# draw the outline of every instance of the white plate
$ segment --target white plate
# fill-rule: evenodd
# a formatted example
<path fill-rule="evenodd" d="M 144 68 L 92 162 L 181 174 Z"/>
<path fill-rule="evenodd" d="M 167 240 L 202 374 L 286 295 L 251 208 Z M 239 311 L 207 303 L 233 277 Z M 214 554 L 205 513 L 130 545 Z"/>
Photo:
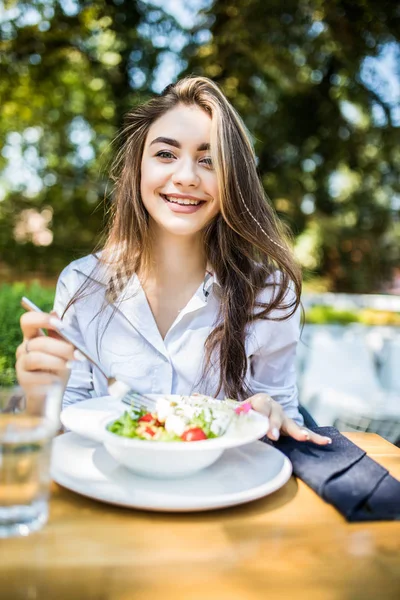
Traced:
<path fill-rule="evenodd" d="M 54 480 L 64 487 L 85 496 L 104 502 L 139 509 L 170 512 L 185 512 L 211 510 L 240 504 L 261 498 L 281 488 L 290 478 L 292 470 L 291 463 L 281 452 L 269 445 L 258 441 L 248 445 L 226 451 L 217 462 L 196 474 L 183 479 L 158 480 L 137 475 L 122 466 L 111 457 L 102 445 L 72 433 L 67 433 L 54 439 L 53 445 L 51 475 Z"/>

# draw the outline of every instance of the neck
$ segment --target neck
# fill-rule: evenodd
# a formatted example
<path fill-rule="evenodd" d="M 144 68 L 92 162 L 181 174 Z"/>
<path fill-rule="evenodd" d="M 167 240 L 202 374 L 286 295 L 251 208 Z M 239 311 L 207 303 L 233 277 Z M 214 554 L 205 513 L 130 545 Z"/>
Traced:
<path fill-rule="evenodd" d="M 200 280 L 204 277 L 207 262 L 201 235 L 191 236 L 178 236 L 169 234 L 168 232 L 157 230 L 152 237 L 152 243 L 151 252 L 152 260 L 148 273 L 141 274 L 145 279 L 152 280 L 158 284 L 162 284 L 167 283 L 176 285 L 194 282 Z"/>

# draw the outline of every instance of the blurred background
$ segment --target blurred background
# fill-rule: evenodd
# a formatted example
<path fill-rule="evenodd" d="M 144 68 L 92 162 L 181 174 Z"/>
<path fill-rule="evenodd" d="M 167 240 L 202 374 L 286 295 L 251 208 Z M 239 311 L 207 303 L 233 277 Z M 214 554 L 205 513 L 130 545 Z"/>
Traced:
<path fill-rule="evenodd" d="M 304 302 L 306 321 L 299 350 L 300 398 L 320 424 L 378 431 L 394 442 L 400 435 L 400 252 L 400 5 L 398 1 L 352 0 L 141 0 L 11 0 L 0 2 L 0 316 L 0 384 L 4 395 L 15 382 L 14 353 L 19 341 L 19 299 L 24 292 L 46 310 L 52 306 L 55 282 L 61 269 L 69 262 L 90 252 L 99 238 L 113 193 L 107 174 L 117 146 L 111 142 L 120 129 L 125 112 L 185 74 L 203 74 L 217 81 L 244 119 L 253 136 L 261 180 L 277 212 L 293 231 L 296 255 L 305 270 Z"/>

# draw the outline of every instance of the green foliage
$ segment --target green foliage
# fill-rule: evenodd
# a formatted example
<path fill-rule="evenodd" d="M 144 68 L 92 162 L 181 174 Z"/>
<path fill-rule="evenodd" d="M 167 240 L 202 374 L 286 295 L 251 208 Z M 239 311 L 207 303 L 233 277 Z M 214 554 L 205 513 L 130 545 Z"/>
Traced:
<path fill-rule="evenodd" d="M 400 167 L 398 102 L 380 79 L 379 67 L 374 58 L 393 52 L 392 67 L 393 85 L 398 86 L 399 73 L 395 66 L 399 61 L 400 20 L 398 2 L 367 0 L 344 1 L 340 0 L 290 0 L 283 2 L 276 0 L 215 0 L 193 33 L 191 44 L 185 50 L 188 61 L 187 72 L 208 75 L 218 82 L 241 114 L 254 137 L 259 171 L 266 190 L 281 217 L 289 224 L 297 237 L 296 250 L 299 259 L 311 274 L 328 277 L 332 291 L 369 292 L 378 289 L 400 261 L 399 229 Z M 202 32 L 208 24 L 212 36 L 204 44 Z"/>
<path fill-rule="evenodd" d="M 9 387 L 15 385 L 15 368 L 7 366 L 8 365 L 8 361 L 6 356 L 0 356 L 0 387 Z"/>
<path fill-rule="evenodd" d="M 336 309 L 334 307 L 322 305 L 315 305 L 306 311 L 306 322 L 312 324 L 340 324 L 345 325 L 350 323 L 354 323 L 359 321 L 357 312 L 348 310 Z"/>
<path fill-rule="evenodd" d="M 109 207 L 112 185 L 108 180 L 110 163 L 117 149 L 112 143 L 129 108 L 150 96 L 160 58 L 173 42 L 177 25 L 172 17 L 141 2 L 82 0 L 66 3 L 61 0 L 35 0 L 34 4 L 21 0 L 13 0 L 2 13 L 0 21 L 0 67 L 4 75 L 0 79 L 0 139 L 5 143 L 0 158 L 0 185 L 5 184 L 6 196 L 0 203 L 0 260 L 22 274 L 33 271 L 56 275 L 70 261 L 91 251 L 98 240 L 104 225 L 104 209 Z M 41 215 L 51 232 L 40 239 L 32 222 L 32 211 Z M 6 183 L 1 172 L 6 167 L 13 170 L 13 175 Z M 29 166 L 17 164 L 16 152 L 25 156 Z M 20 175 L 29 171 L 28 178 Z M 33 181 L 37 189 L 30 189 Z"/>
<path fill-rule="evenodd" d="M 0 139 L 5 141 L 0 158 L 0 185 L 3 169 L 10 169 L 4 198 L 0 203 L 0 261 L 19 273 L 34 271 L 55 275 L 70 261 L 92 250 L 104 225 L 104 210 L 110 207 L 112 187 L 108 179 L 109 166 L 116 149 L 112 142 L 128 109 L 150 96 L 157 87 L 163 56 L 174 53 L 187 68 L 185 73 L 205 74 L 218 82 L 245 120 L 254 137 L 260 175 L 275 208 L 296 235 L 296 255 L 311 277 L 323 277 L 331 290 L 363 293 L 377 290 L 400 262 L 400 158 L 398 116 L 399 102 L 381 80 L 374 59 L 392 50 L 394 55 L 391 77 L 399 79 L 395 64 L 399 54 L 400 24 L 398 3 L 387 0 L 300 0 L 217 0 L 197 4 L 207 6 L 191 32 L 185 31 L 165 12 L 149 3 L 118 0 L 76 0 L 71 4 L 59 0 L 11 0 L 0 18 L 0 66 L 5 75 L 0 78 Z M 15 159 L 15 149 L 27 158 L 38 185 L 36 191 L 20 178 L 27 169 Z M 35 213 L 49 228 L 42 239 L 28 222 Z M 387 87 L 396 90 L 396 80 Z"/>
<path fill-rule="evenodd" d="M 370 326 L 400 326 L 400 314 L 392 311 L 386 311 L 366 308 L 357 310 L 339 309 L 331 306 L 323 305 L 315 305 L 307 309 L 305 317 L 306 323 L 323 325 L 334 324 L 346 325 L 352 323 L 359 323 Z"/>
<path fill-rule="evenodd" d="M 24 310 L 20 305 L 21 296 L 26 296 L 46 312 L 50 311 L 53 307 L 54 293 L 54 289 L 44 288 L 35 282 L 29 285 L 22 283 L 6 284 L 0 285 L 0 313 L 1 317 L 0 324 L 0 387 L 12 385 L 15 383 L 15 354 L 17 347 L 22 342 L 22 335 L 19 322 Z"/>

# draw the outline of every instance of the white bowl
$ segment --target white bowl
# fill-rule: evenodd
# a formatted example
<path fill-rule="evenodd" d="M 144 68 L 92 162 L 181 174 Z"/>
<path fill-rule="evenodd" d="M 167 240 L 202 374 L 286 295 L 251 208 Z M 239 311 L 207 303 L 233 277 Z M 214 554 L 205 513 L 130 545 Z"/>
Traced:
<path fill-rule="evenodd" d="M 121 415 L 116 413 L 114 418 L 107 417 L 103 422 L 102 442 L 109 453 L 114 459 L 138 474 L 158 478 L 174 478 L 187 476 L 209 466 L 217 460 L 226 449 L 233 448 L 254 442 L 266 434 L 269 426 L 269 421 L 267 417 L 250 409 L 248 413 L 239 415 L 232 422 L 223 436 L 206 440 L 187 442 L 181 442 L 177 441 L 167 442 L 134 439 L 120 436 L 109 431 L 107 427 Z M 176 401 L 181 400 L 181 396 L 166 395 L 152 396 L 153 398 L 161 397 Z M 206 402 L 216 406 L 222 401 L 216 400 L 209 400 Z"/>

